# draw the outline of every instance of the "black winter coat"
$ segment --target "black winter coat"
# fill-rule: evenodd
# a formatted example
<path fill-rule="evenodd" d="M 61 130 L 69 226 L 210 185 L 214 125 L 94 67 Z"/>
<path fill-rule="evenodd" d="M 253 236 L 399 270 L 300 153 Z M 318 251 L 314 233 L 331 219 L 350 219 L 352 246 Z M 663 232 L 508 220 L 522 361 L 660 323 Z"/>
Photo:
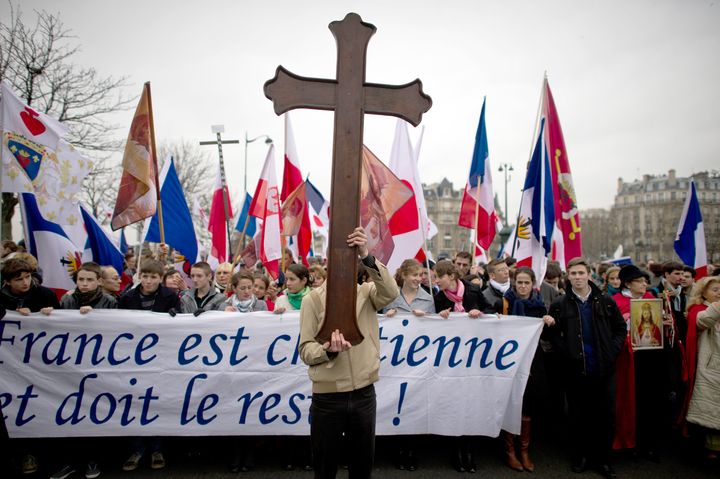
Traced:
<path fill-rule="evenodd" d="M 33 285 L 26 295 L 18 296 L 11 294 L 9 286 L 5 285 L 0 291 L 0 302 L 5 309 L 9 311 L 13 311 L 19 308 L 28 308 L 32 312 L 37 312 L 46 307 L 59 308 L 59 301 L 55 293 L 51 289 L 41 286 Z"/>
<path fill-rule="evenodd" d="M 475 308 L 487 314 L 495 314 L 495 309 L 489 305 L 482 292 L 478 286 L 464 280 L 460 279 L 465 288 L 462 303 L 466 313 Z M 434 295 L 434 300 L 436 312 L 438 313 L 449 308 L 452 311 L 454 304 L 441 290 Z"/>
<path fill-rule="evenodd" d="M 154 312 L 168 312 L 172 309 L 179 313 L 180 311 L 180 303 L 178 295 L 176 292 L 162 285 L 161 284 L 156 292 L 155 302 L 150 310 Z M 122 294 L 118 300 L 118 309 L 142 310 L 141 304 L 140 285 Z"/>
<path fill-rule="evenodd" d="M 627 327 L 622 315 L 616 303 L 591 282 L 591 294 L 587 301 L 592 301 L 594 349 L 597 355 L 597 374 L 602 376 L 614 372 L 616 359 L 624 343 L 627 333 Z M 555 326 L 548 328 L 548 338 L 552 344 L 555 351 L 559 353 L 567 363 L 569 373 L 578 376 L 586 376 L 586 366 L 584 354 L 579 301 L 570 287 L 567 294 L 555 300 L 550 307 L 548 314 L 554 318 L 556 322 Z"/>

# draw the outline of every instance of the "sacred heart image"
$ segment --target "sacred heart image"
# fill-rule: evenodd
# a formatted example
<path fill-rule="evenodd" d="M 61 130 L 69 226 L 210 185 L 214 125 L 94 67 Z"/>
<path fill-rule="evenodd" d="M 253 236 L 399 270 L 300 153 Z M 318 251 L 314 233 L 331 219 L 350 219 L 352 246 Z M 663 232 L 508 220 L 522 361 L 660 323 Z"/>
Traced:
<path fill-rule="evenodd" d="M 45 132 L 46 128 L 44 124 L 37 118 L 39 114 L 30 108 L 26 106 L 24 111 L 20 112 L 20 117 L 27 128 L 32 135 L 37 136 Z"/>

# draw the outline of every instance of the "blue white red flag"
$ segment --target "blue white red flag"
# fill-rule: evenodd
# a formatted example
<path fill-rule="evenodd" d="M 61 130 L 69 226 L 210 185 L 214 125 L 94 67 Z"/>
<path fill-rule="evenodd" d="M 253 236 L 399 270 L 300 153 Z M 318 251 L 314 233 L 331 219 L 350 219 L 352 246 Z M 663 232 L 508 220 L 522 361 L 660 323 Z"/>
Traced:
<path fill-rule="evenodd" d="M 235 228 L 238 232 L 242 233 L 244 232 L 247 238 L 254 238 L 257 228 L 255 217 L 249 215 L 249 207 L 252 202 L 252 196 L 246 192 L 246 194 L 240 215 Z M 247 221 L 247 228 L 245 225 Z"/>
<path fill-rule="evenodd" d="M 305 181 L 307 185 L 306 194 L 309 207 L 309 213 L 311 230 L 323 237 L 324 241 L 324 255 L 329 243 L 329 203 L 313 183 L 309 179 Z"/>
<path fill-rule="evenodd" d="M 165 161 L 159 177 L 163 219 L 163 226 L 166 244 L 178 251 L 192 264 L 197 260 L 198 252 L 197 242 L 191 214 L 180 182 L 174 164 L 173 157 L 169 156 Z M 160 243 L 161 241 L 157 211 L 145 224 L 145 230 L 144 235 L 145 241 Z"/>
<path fill-rule="evenodd" d="M 521 201 L 520 214 L 516 224 L 514 250 L 511 254 L 517 259 L 518 266 L 527 266 L 532 268 L 536 277 L 536 287 L 542 283 L 546 271 L 547 261 L 547 256 L 550 252 L 555 221 L 553 198 L 552 177 L 546 144 L 543 140 L 543 133 L 545 124 L 544 119 L 541 123 L 536 145 L 528 168 Z"/>
<path fill-rule="evenodd" d="M 87 235 L 87 241 L 85 247 L 85 251 L 90 250 L 92 257 L 88 259 L 85 255 L 83 260 L 91 260 L 103 266 L 113 266 L 118 272 L 122 272 L 124 268 L 124 256 L 120 249 L 117 247 L 108 234 L 101 226 L 97 220 L 92 214 L 84 205 L 80 205 L 80 210 Z"/>
<path fill-rule="evenodd" d="M 25 232 L 25 236 L 30 253 L 37 258 L 39 267 L 42 271 L 43 277 L 43 285 L 53 290 L 60 297 L 66 292 L 75 287 L 73 276 L 82 263 L 82 252 L 69 238 L 61 226 L 46 219 L 41 215 L 35 196 L 30 193 L 21 193 L 19 197 Z"/>
<path fill-rule="evenodd" d="M 463 195 L 458 225 L 475 231 L 476 245 L 485 250 L 489 248 L 496 234 L 497 216 L 494 206 L 494 198 L 485 119 L 485 102 L 484 100 L 476 134 L 474 150 L 467 183 Z"/>
<path fill-rule="evenodd" d="M 680 220 L 674 246 L 675 251 L 685 264 L 693 267 L 696 271 L 696 279 L 699 279 L 707 275 L 707 252 L 705 235 L 701 212 L 694 181 L 691 180 L 683 211 Z"/>

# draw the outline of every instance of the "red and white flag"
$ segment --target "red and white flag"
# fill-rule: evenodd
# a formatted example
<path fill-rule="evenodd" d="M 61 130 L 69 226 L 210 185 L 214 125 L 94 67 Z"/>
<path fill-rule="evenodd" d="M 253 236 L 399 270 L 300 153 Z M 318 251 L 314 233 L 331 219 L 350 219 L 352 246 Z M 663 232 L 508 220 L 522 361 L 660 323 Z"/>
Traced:
<path fill-rule="evenodd" d="M 214 270 L 221 263 L 228 262 L 228 250 L 227 225 L 221 175 L 220 166 L 218 165 L 216 180 L 212 200 L 208 228 L 211 234 L 211 250 L 208 256 L 208 262 Z M 228 189 L 226 184 L 225 191 L 227 198 L 227 206 L 228 208 L 227 217 L 232 218 L 233 214 L 232 211 L 230 198 Z"/>
<path fill-rule="evenodd" d="M 417 156 L 412 147 L 408 133 L 407 122 L 398 118 L 396 125 L 394 141 L 390 157 L 389 167 L 392 171 L 413 193 L 413 197 L 409 200 L 390 218 L 389 227 L 396 247 L 387 265 L 389 271 L 394 272 L 405 259 L 414 257 L 423 262 L 426 258 L 424 251 L 425 247 L 425 240 L 429 231 L 427 214 L 417 162 Z"/>
<path fill-rule="evenodd" d="M 290 195 L 300 187 L 304 180 L 301 171 L 292 128 L 289 116 L 286 112 L 285 117 L 285 133 L 286 139 L 284 161 L 283 181 L 280 199 L 284 203 Z M 304 203 L 300 219 L 300 227 L 296 234 L 292 235 L 297 239 L 292 241 L 290 247 L 296 249 L 295 256 L 300 258 L 304 265 L 308 265 L 307 257 L 311 248 L 312 238 L 311 226 L 308 211 L 306 199 L 304 197 L 301 199 Z"/>
<path fill-rule="evenodd" d="M 273 278 L 277 279 L 279 272 L 279 261 L 282 256 L 282 250 L 280 234 L 280 201 L 277 178 L 275 169 L 274 146 L 271 144 L 249 209 L 249 214 L 263 221 L 260 231 L 258 257 Z"/>
<path fill-rule="evenodd" d="M 203 229 L 207 229 L 209 225 L 209 220 L 206 212 L 200 204 L 198 197 L 194 195 L 193 199 L 192 216 L 200 219 L 201 226 Z"/>

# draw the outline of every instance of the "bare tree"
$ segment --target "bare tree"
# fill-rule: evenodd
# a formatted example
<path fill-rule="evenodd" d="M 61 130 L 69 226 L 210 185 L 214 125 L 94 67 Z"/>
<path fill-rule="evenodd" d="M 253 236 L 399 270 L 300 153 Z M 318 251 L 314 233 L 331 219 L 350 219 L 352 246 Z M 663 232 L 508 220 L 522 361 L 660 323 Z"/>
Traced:
<path fill-rule="evenodd" d="M 201 149 L 196 143 L 183 139 L 175 142 L 167 141 L 162 142 L 158 149 L 158 162 L 164 161 L 169 155 L 173 157 L 175 168 L 189 207 L 192 211 L 194 200 L 197 199 L 203 209 L 208 213 L 211 199 L 208 193 L 212 188 L 214 179 L 211 156 L 209 152 Z M 200 218 L 193 215 L 193 220 L 199 240 L 205 241 L 209 238 L 209 234 L 203 226 Z"/>
<path fill-rule="evenodd" d="M 83 68 L 72 63 L 72 57 L 80 50 L 75 38 L 62 22 L 59 15 L 41 11 L 36 12 L 37 17 L 34 25 L 24 23 L 21 10 L 11 4 L 9 17 L 0 21 L 0 81 L 4 80 L 17 92 L 27 104 L 58 119 L 69 127 L 68 141 L 93 158 L 100 165 L 109 152 L 116 150 L 122 145 L 113 133 L 120 127 L 107 121 L 107 114 L 132 107 L 136 99 L 123 96 L 122 89 L 126 84 L 126 77 L 101 77 L 94 68 Z M 3 192 L 2 222 L 3 239 L 11 238 L 11 222 L 18 199 L 12 194 Z"/>

